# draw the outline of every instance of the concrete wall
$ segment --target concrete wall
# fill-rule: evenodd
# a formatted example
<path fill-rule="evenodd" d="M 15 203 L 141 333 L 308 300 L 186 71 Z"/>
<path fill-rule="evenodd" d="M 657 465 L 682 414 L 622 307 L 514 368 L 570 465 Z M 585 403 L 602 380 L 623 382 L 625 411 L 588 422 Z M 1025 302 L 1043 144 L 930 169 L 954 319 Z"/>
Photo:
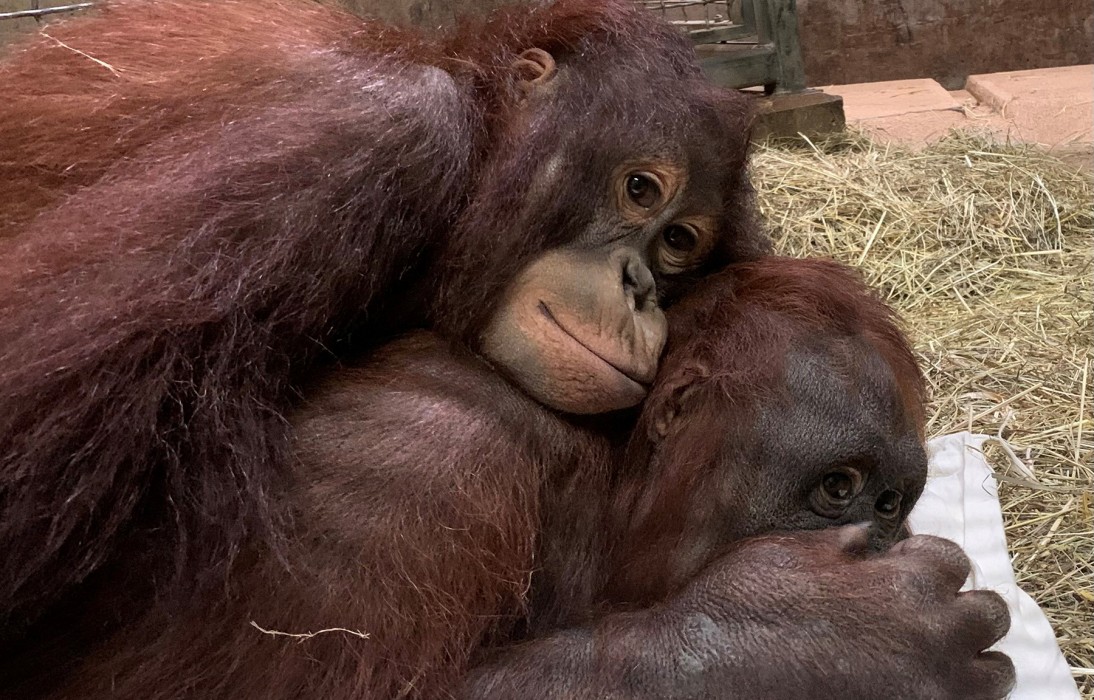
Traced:
<path fill-rule="evenodd" d="M 962 87 L 966 76 L 971 74 L 1091 63 L 1094 58 L 1094 3 L 1085 0 L 866 0 L 798 0 L 800 38 L 809 85 L 839 84 L 910 78 L 933 78 L 952 90 Z"/>
<path fill-rule="evenodd" d="M 457 17 L 485 13 L 503 4 L 507 0 L 319 0 L 333 4 L 340 4 L 361 15 L 378 17 L 394 23 L 428 27 L 449 24 Z M 29 18 L 0 20 L 0 45 L 20 34 L 34 30 L 41 25 L 38 20 Z M 33 0 L 0 0 L 0 12 L 25 10 L 34 6 Z M 38 8 L 73 4 L 86 0 L 38 0 Z M 68 16 L 64 15 L 52 15 L 45 20 Z"/>
<path fill-rule="evenodd" d="M 501 5 L 506 4 L 506 0 L 325 0 L 337 4 L 341 4 L 359 15 L 378 17 L 396 23 L 427 27 L 446 25 L 454 22 L 456 17 L 483 14 Z"/>
<path fill-rule="evenodd" d="M 961 87 L 968 74 L 1089 63 L 1094 59 L 1094 3 L 1085 0 L 861 0 L 798 0 L 800 33 L 807 79 L 811 86 L 908 78 L 932 77 L 950 88 Z M 451 22 L 457 15 L 485 12 L 506 0 L 324 0 L 343 4 L 359 14 L 378 16 L 394 22 L 423 26 L 435 26 Z M 0 20 L 0 45 L 14 34 L 35 28 L 35 20 Z M 0 0 L 0 11 L 30 8 L 33 0 Z M 39 0 L 40 6 L 67 4 L 70 0 Z"/>
<path fill-rule="evenodd" d="M 35 29 L 39 24 L 34 18 L 21 18 L 0 20 L 0 46 L 16 36 Z M 25 10 L 35 6 L 32 0 L 0 0 L 0 12 L 8 12 Z M 36 6 L 42 8 L 73 4 L 83 0 L 39 0 Z"/>

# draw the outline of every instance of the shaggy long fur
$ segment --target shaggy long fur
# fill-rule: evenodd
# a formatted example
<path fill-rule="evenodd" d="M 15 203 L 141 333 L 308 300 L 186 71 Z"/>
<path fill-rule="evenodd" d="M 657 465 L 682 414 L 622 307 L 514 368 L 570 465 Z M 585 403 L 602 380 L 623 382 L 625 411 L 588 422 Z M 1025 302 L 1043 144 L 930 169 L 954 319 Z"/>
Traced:
<path fill-rule="evenodd" d="M 313 630 L 343 611 L 370 622 L 371 640 L 306 640 L 317 660 L 344 659 L 329 647 L 351 643 L 363 658 L 350 685 L 371 688 L 358 679 L 404 673 L 401 692 L 426 695 L 454 671 L 438 657 L 471 667 L 465 697 L 694 698 L 876 697 L 879 678 L 901 698 L 965 697 L 972 687 L 984 699 L 1004 697 L 1014 673 L 1005 655 L 980 652 L 1007 631 L 1007 613 L 1001 597 L 987 591 L 957 595 L 969 564 L 953 543 L 916 537 L 904 550 L 866 556 L 853 536 L 795 533 L 741 540 L 732 524 L 754 515 L 744 509 L 778 507 L 780 496 L 757 492 L 727 504 L 710 481 L 749 483 L 756 465 L 711 458 L 711 449 L 726 449 L 725 437 L 751 430 L 744 413 L 751 403 L 795 399 L 784 378 L 796 350 L 817 344 L 833 353 L 808 356 L 854 388 L 868 383 L 863 412 L 872 413 L 875 396 L 887 401 L 872 439 L 894 449 L 896 465 L 875 467 L 882 489 L 902 482 L 911 503 L 921 483 L 922 376 L 889 310 L 847 269 L 831 263 L 770 258 L 711 278 L 668 312 L 676 337 L 638 422 L 648 429 L 670 401 L 680 369 L 703 362 L 698 395 L 676 422 L 699 421 L 678 439 L 666 438 L 664 460 L 635 463 L 651 438 L 623 416 L 580 423 L 546 411 L 471 358 L 427 337 L 404 340 L 381 351 L 358 373 L 336 377 L 319 392 L 299 423 L 301 467 L 313 499 L 307 509 L 326 529 L 311 558 L 320 582 L 353 582 L 353 567 L 403 571 L 404 580 L 364 576 L 369 596 L 334 589 L 316 614 L 317 597 L 278 584 L 259 611 Z M 285 641 L 284 664 L 301 664 L 303 671 L 286 677 L 307 682 L 307 691 L 327 691 L 326 676 L 308 671 L 293 641 Z M 636 497 L 653 494 L 655 507 L 644 514 L 649 530 L 630 528 Z M 156 643 L 175 677 L 173 643 L 155 637 L 154 627 L 132 644 Z M 772 482 L 794 481 L 793 464 L 767 464 Z M 466 658 L 466 650 L 474 644 L 503 644 L 500 655 Z M 713 508 L 721 518 L 701 522 L 707 533 L 679 525 Z M 782 442 L 790 454 L 800 447 L 779 432 L 778 416 L 768 441 Z M 844 364 L 841 350 L 858 347 L 868 362 Z M 232 638 L 229 655 L 248 642 L 258 651 L 259 641 Z M 187 668 L 200 668 L 201 647 L 195 644 Z M 638 590 L 619 585 L 619 577 L 642 583 Z M 190 615 L 189 626 L 220 617 Z M 381 665 L 366 662 L 391 649 Z"/>
<path fill-rule="evenodd" d="M 287 514 L 279 501 L 292 435 L 284 415 L 317 364 L 367 349 L 398 329 L 426 324 L 471 341 L 517 270 L 536 252 L 574 237 L 596 212 L 599 176 L 633 145 L 701 147 L 711 154 L 705 173 L 726 193 L 721 245 L 710 267 L 762 250 L 748 215 L 749 188 L 743 172 L 747 118 L 741 99 L 703 84 L 688 42 L 623 0 L 568 0 L 507 13 L 434 40 L 361 20 L 314 3 L 267 0 L 116 0 L 90 16 L 52 25 L 0 62 L 0 380 L 0 628 L 12 639 L 65 599 L 79 600 L 78 585 L 143 551 L 152 595 L 217 587 L 249 538 L 257 537 L 284 560 Z M 547 112 L 528 123 L 520 115 L 512 60 L 529 46 L 552 51 L 572 77 Z M 579 171 L 553 184 L 549 197 L 537 195 L 532 177 L 544 159 L 564 148 Z M 107 627 L 133 614 L 119 607 Z"/>
<path fill-rule="evenodd" d="M 283 550 L 288 568 L 261 542 L 251 542 L 239 556 L 223 588 L 188 597 L 188 606 L 155 606 L 113 634 L 98 634 L 79 666 L 68 667 L 64 637 L 43 642 L 17 660 L 46 672 L 44 678 L 28 679 L 14 694 L 71 700 L 105 697 L 144 699 L 446 698 L 459 697 L 461 680 L 485 648 L 511 639 L 526 610 L 540 524 L 540 493 L 553 471 L 571 472 L 608 463 L 595 436 L 582 440 L 571 426 L 521 393 L 477 358 L 426 333 L 388 343 L 355 368 L 343 370 L 310 387 L 307 399 L 293 412 L 292 481 L 279 497 L 294 513 Z M 103 594 L 83 598 L 95 615 L 121 601 Z M 65 634 L 79 627 L 64 619 Z"/>

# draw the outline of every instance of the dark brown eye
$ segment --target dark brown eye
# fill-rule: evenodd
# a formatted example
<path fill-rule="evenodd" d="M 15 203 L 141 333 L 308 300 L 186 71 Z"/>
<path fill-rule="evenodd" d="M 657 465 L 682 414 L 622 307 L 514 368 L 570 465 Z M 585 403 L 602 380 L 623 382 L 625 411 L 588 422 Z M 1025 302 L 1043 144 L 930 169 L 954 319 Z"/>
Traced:
<path fill-rule="evenodd" d="M 666 245 L 674 251 L 681 253 L 689 253 L 695 250 L 698 245 L 699 241 L 697 233 L 689 227 L 682 225 L 670 225 L 662 232 L 662 237 Z"/>
<path fill-rule="evenodd" d="M 814 487 L 810 495 L 810 505 L 814 512 L 825 517 L 836 518 L 843 516 L 861 490 L 863 478 L 859 471 L 850 467 L 840 467 L 824 474 L 819 484 Z"/>
<path fill-rule="evenodd" d="M 842 502 L 849 501 L 854 495 L 854 482 L 851 476 L 844 472 L 830 472 L 823 477 L 822 483 L 822 487 L 828 497 L 835 502 Z"/>
<path fill-rule="evenodd" d="M 875 504 L 875 509 L 880 516 L 890 518 L 894 517 L 900 512 L 901 496 L 900 492 L 890 489 L 881 493 Z"/>
<path fill-rule="evenodd" d="M 627 175 L 625 186 L 628 197 L 636 204 L 643 208 L 649 208 L 657 204 L 661 196 L 660 188 L 653 178 L 645 174 L 639 173 Z"/>

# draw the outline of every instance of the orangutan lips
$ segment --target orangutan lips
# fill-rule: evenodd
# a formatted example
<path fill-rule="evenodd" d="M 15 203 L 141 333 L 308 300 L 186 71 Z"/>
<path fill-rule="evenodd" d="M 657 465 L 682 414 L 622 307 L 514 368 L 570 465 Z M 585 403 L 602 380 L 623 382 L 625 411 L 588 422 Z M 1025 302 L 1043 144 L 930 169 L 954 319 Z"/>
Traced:
<path fill-rule="evenodd" d="M 605 358 L 599 353 L 562 325 L 552 313 L 547 305 L 541 300 L 538 305 L 540 312 L 565 334 L 569 337 L 589 353 L 608 366 L 631 381 L 643 387 L 648 389 L 650 382 L 642 379 L 613 363 Z"/>

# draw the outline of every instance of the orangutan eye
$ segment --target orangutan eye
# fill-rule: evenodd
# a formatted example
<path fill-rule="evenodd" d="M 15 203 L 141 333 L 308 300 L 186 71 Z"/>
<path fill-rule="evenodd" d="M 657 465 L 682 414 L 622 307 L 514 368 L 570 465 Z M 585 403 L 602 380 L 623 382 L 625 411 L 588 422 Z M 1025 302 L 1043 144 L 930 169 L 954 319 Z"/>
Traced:
<path fill-rule="evenodd" d="M 697 227 L 691 224 L 679 223 L 667 226 L 661 233 L 658 249 L 659 266 L 662 271 L 672 275 L 694 267 L 701 262 L 703 258 L 709 250 L 711 241 L 709 236 L 704 236 Z"/>
<path fill-rule="evenodd" d="M 892 518 L 899 514 L 902 497 L 900 492 L 890 489 L 881 493 L 875 504 L 875 509 L 880 516 L 887 518 Z"/>
<path fill-rule="evenodd" d="M 690 226 L 676 224 L 678 225 L 671 225 L 664 229 L 662 237 L 666 245 L 675 252 L 687 254 L 695 250 L 699 242 L 698 234 Z"/>
<path fill-rule="evenodd" d="M 848 467 L 843 467 L 829 471 L 824 474 L 820 482 L 813 490 L 810 497 L 810 503 L 814 512 L 825 517 L 836 518 L 841 517 L 851 505 L 861 489 L 863 482 L 862 475 L 855 469 Z"/>
<path fill-rule="evenodd" d="M 661 189 L 655 180 L 649 175 L 645 173 L 633 173 L 627 176 L 625 186 L 628 197 L 640 207 L 648 209 L 657 204 L 661 197 Z"/>
<path fill-rule="evenodd" d="M 811 498 L 813 510 L 819 514 L 829 517 L 838 517 L 846 511 L 862 489 L 862 476 L 857 469 L 849 467 L 841 467 L 832 470 L 823 476 L 815 489 Z"/>
<path fill-rule="evenodd" d="M 851 476 L 843 472 L 832 472 L 824 476 L 822 482 L 822 486 L 829 499 L 835 502 L 848 501 L 853 495 L 853 491 L 854 485 Z"/>

